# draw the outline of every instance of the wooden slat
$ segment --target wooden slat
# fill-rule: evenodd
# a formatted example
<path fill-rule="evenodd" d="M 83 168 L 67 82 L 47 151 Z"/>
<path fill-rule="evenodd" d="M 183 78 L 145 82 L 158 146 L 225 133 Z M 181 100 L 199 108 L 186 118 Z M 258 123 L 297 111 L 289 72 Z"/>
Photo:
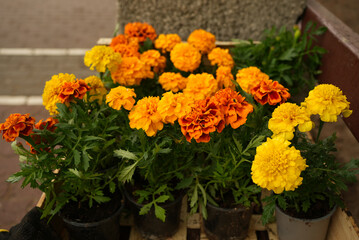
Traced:
<path fill-rule="evenodd" d="M 359 231 L 358 227 L 354 224 L 354 221 L 352 217 L 347 215 L 342 209 L 338 208 L 337 210 L 332 217 L 328 232 L 327 239 L 328 240 L 338 240 L 336 239 L 345 240 L 359 240 Z"/>
<path fill-rule="evenodd" d="M 339 87 L 347 97 L 353 111 L 353 115 L 348 118 L 343 119 L 357 140 L 359 141 L 359 66 L 359 35 L 351 30 L 351 29 L 335 16 L 319 3 L 314 0 L 308 0 L 307 5 L 302 22 L 304 26 L 309 21 L 315 22 L 319 26 L 324 26 L 329 30 L 323 35 L 318 37 L 317 45 L 318 45 L 324 48 L 329 52 L 323 55 L 321 68 L 322 73 L 318 76 L 318 80 L 322 83 L 330 83 Z"/>

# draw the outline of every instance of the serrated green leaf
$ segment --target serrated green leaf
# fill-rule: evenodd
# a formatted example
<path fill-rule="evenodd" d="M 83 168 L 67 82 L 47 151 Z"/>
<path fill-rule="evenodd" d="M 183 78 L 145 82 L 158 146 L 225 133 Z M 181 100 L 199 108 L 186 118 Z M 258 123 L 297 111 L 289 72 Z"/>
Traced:
<path fill-rule="evenodd" d="M 197 184 L 194 188 L 193 195 L 192 193 L 190 205 L 191 208 L 197 203 L 198 199 L 198 191 Z"/>
<path fill-rule="evenodd" d="M 73 149 L 74 160 L 75 166 L 78 166 L 80 164 L 81 160 L 81 155 L 79 151 L 75 149 L 74 151 Z"/>
<path fill-rule="evenodd" d="M 185 178 L 177 184 L 176 189 L 183 189 L 189 187 L 191 185 L 193 181 L 193 177 L 187 177 L 189 178 Z"/>
<path fill-rule="evenodd" d="M 127 182 L 129 182 L 131 180 L 137 165 L 139 161 L 137 161 L 131 165 L 124 168 L 119 177 L 119 180 L 124 183 Z"/>
<path fill-rule="evenodd" d="M 89 167 L 90 158 L 87 152 L 85 151 L 87 150 L 83 150 L 82 153 L 82 162 L 84 170 L 87 171 Z"/>
<path fill-rule="evenodd" d="M 16 176 L 18 175 L 16 174 L 11 175 L 6 181 L 6 182 L 12 183 L 15 183 L 22 179 L 24 177 L 21 175 Z"/>
<path fill-rule="evenodd" d="M 159 197 L 154 201 L 157 203 L 163 203 L 169 199 L 169 196 L 167 195 L 163 195 Z"/>
<path fill-rule="evenodd" d="M 155 213 L 156 217 L 162 221 L 163 222 L 165 222 L 166 215 L 165 213 L 165 209 L 161 207 L 156 204 L 154 205 L 155 207 Z"/>
<path fill-rule="evenodd" d="M 133 153 L 126 150 L 120 149 L 119 150 L 115 150 L 114 152 L 114 156 L 118 157 L 132 160 L 136 160 L 137 162 L 138 158 L 134 153 Z"/>
<path fill-rule="evenodd" d="M 97 195 L 98 196 L 94 196 L 93 198 L 96 202 L 101 203 L 107 202 L 111 200 L 111 198 L 105 196 L 101 196 Z"/>
<path fill-rule="evenodd" d="M 109 185 L 109 189 L 111 193 L 114 193 L 116 190 L 116 184 L 114 182 L 110 182 Z"/>
<path fill-rule="evenodd" d="M 70 169 L 68 170 L 76 176 L 80 178 L 84 177 L 83 176 L 82 172 L 81 172 L 76 169 Z"/>
<path fill-rule="evenodd" d="M 164 191 L 167 187 L 167 185 L 165 184 L 161 186 L 154 192 L 154 195 L 159 194 L 163 192 L 164 192 Z"/>
<path fill-rule="evenodd" d="M 143 206 L 140 210 L 139 215 L 144 215 L 148 213 L 151 208 L 153 203 L 151 203 L 153 202 L 149 203 Z"/>

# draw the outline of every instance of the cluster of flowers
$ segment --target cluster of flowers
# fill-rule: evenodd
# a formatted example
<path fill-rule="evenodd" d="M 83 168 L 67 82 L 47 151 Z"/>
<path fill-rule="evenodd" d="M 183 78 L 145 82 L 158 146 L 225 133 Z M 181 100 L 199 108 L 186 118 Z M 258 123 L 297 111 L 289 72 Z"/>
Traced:
<path fill-rule="evenodd" d="M 273 133 L 272 137 L 267 139 L 267 141 L 257 148 L 256 154 L 252 167 L 252 178 L 254 182 L 260 186 L 269 190 L 273 190 L 277 195 L 285 191 L 293 191 L 302 184 L 301 172 L 305 170 L 308 166 L 298 150 L 290 142 L 294 137 L 295 128 L 298 126 L 298 130 L 302 132 L 308 132 L 315 126 L 311 118 L 312 115 L 319 115 L 321 121 L 326 122 L 336 122 L 338 116 L 342 114 L 345 117 L 349 117 L 353 111 L 349 109 L 349 103 L 339 88 L 330 84 L 321 84 L 310 91 L 308 96 L 300 106 L 294 103 L 284 103 L 279 106 L 273 111 L 272 116 L 268 123 L 268 127 Z"/>

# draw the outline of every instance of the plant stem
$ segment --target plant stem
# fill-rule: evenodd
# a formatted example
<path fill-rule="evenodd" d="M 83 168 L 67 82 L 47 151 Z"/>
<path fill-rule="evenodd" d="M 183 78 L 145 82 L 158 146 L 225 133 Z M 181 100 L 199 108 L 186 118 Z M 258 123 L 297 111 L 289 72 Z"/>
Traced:
<path fill-rule="evenodd" d="M 320 135 L 324 125 L 324 122 L 320 119 L 319 127 L 317 135 L 315 142 L 317 143 L 319 140 Z"/>

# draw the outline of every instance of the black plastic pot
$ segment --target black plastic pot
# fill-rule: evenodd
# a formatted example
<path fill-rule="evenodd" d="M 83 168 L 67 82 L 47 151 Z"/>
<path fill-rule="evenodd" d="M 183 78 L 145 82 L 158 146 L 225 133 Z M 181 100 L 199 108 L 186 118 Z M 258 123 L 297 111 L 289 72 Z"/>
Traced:
<path fill-rule="evenodd" d="M 120 207 L 110 216 L 101 220 L 94 222 L 85 223 L 79 222 L 62 217 L 62 219 L 69 234 L 70 240 L 120 240 L 120 214 L 125 204 L 121 203 Z"/>
<path fill-rule="evenodd" d="M 248 209 L 246 208 L 237 208 L 229 209 L 217 207 L 209 203 L 207 205 L 207 210 L 208 216 L 206 220 L 204 220 L 204 229 L 207 236 L 210 240 L 244 240 L 247 236 L 253 209 L 253 207 Z"/>
<path fill-rule="evenodd" d="M 155 216 L 153 207 L 147 214 L 143 215 L 139 215 L 140 210 L 143 206 L 142 204 L 138 204 L 129 192 L 128 189 L 124 191 L 128 206 L 134 217 L 134 224 L 137 229 L 141 234 L 143 238 L 153 240 L 166 239 L 170 237 L 175 234 L 178 230 L 180 221 L 180 216 L 181 208 L 182 204 L 183 194 L 177 197 L 174 201 L 167 204 L 161 204 L 160 206 L 165 209 L 166 213 L 166 217 L 165 222 L 163 222 Z"/>

